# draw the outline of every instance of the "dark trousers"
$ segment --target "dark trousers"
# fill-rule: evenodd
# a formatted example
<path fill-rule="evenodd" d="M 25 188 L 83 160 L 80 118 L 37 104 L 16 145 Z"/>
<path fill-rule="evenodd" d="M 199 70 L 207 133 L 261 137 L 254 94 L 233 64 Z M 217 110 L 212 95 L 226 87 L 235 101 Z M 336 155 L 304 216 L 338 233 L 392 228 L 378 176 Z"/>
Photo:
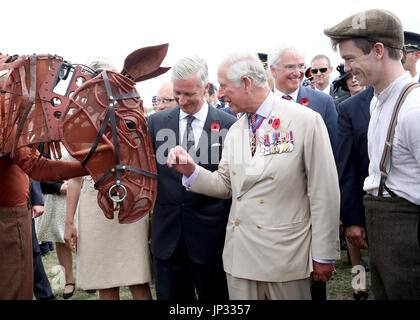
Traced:
<path fill-rule="evenodd" d="M 380 197 L 365 195 L 364 200 L 367 236 L 369 240 L 369 244 L 371 279 L 371 286 L 375 299 L 383 300 L 386 299 L 420 299 L 420 207 L 400 197 Z"/>
<path fill-rule="evenodd" d="M 317 301 L 325 301 L 326 299 L 326 282 L 322 281 L 313 281 L 311 285 L 311 290 L 312 300 Z"/>
<path fill-rule="evenodd" d="M 52 292 L 50 284 L 44 268 L 41 256 L 41 251 L 39 247 L 37 236 L 36 236 L 34 219 L 32 219 L 32 238 L 33 260 L 33 279 L 34 285 L 33 292 L 37 300 L 49 300 L 56 299 Z"/>
<path fill-rule="evenodd" d="M 155 282 L 157 299 L 160 300 L 185 301 L 193 301 L 197 299 L 205 301 L 224 301 L 228 300 L 228 293 L 226 275 L 223 269 L 221 256 L 219 261 L 202 264 L 195 263 L 190 257 L 182 240 L 180 240 L 180 243 L 175 250 L 172 256 L 168 259 L 164 260 L 154 257 Z"/>

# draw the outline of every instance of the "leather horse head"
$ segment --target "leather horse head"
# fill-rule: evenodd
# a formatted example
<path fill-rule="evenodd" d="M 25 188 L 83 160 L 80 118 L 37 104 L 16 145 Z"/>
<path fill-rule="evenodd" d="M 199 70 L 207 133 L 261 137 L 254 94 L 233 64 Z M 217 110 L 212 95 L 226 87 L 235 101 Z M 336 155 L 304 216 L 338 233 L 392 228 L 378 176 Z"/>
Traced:
<path fill-rule="evenodd" d="M 160 67 L 168 48 L 168 44 L 137 49 L 127 57 L 121 73 L 105 70 L 99 73 L 80 65 L 74 66 L 57 56 L 32 56 L 24 58 L 19 57 L 13 61 L 26 61 L 28 72 L 22 74 L 22 66 L 10 73 L 11 67 L 4 68 L 1 62 L 7 58 L 10 64 L 11 57 L 0 56 L 0 73 L 2 68 L 9 72 L 2 82 L 4 88 L 0 97 L 1 127 L 3 139 L 0 148 L 4 154 L 22 146 L 50 142 L 49 147 L 60 156 L 58 141 L 62 141 L 69 153 L 86 167 L 95 182 L 95 186 L 98 190 L 98 203 L 107 218 L 112 219 L 117 211 L 119 223 L 131 223 L 143 217 L 152 210 L 156 197 L 156 163 L 141 100 L 135 88 L 135 83 L 158 76 L 170 69 Z M 46 60 L 42 69 L 46 75 L 37 77 L 34 85 L 33 72 L 42 73 L 34 65 L 38 66 L 42 59 Z M 59 82 L 69 81 L 64 93 L 55 92 Z M 24 82 L 25 76 L 32 80 Z M 21 96 L 11 93 L 22 92 Z M 27 95 L 32 91 L 36 93 Z"/>

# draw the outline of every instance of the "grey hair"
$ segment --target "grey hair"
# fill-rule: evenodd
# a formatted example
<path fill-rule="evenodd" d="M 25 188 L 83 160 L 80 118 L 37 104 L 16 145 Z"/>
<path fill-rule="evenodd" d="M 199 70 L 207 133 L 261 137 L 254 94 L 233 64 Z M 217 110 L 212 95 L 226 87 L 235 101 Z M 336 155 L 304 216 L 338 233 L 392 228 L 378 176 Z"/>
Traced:
<path fill-rule="evenodd" d="M 225 58 L 221 63 L 220 66 L 228 66 L 226 75 L 228 80 L 234 83 L 234 84 L 238 89 L 240 87 L 243 75 L 252 79 L 255 85 L 262 88 L 268 86 L 268 81 L 266 71 L 263 66 L 256 53 L 246 52 L 240 52 L 238 53 L 234 53 Z"/>
<path fill-rule="evenodd" d="M 117 72 L 117 70 L 112 64 L 110 60 L 104 57 L 98 57 L 88 62 L 87 61 L 86 65 L 91 68 L 98 72 L 103 72 L 101 71 L 107 70 Z"/>
<path fill-rule="evenodd" d="M 268 58 L 268 63 L 271 68 L 272 65 L 274 69 L 281 60 L 281 56 L 286 52 L 292 52 L 296 54 L 301 55 L 305 60 L 305 55 L 303 51 L 299 48 L 295 47 L 296 46 L 281 45 L 273 50 L 269 55 Z"/>
<path fill-rule="evenodd" d="M 172 72 L 171 79 L 174 80 L 186 80 L 192 76 L 190 75 L 196 74 L 197 78 L 197 83 L 202 89 L 206 86 L 208 82 L 208 66 L 205 60 L 201 58 L 197 55 L 189 56 L 184 57 L 177 61 L 173 67 L 171 68 Z"/>

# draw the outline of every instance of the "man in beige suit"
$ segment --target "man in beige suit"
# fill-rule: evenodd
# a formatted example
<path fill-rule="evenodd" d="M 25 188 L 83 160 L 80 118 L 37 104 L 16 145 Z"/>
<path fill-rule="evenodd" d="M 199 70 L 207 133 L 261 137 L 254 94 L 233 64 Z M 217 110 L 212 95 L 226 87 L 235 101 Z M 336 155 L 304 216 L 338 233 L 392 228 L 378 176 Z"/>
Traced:
<path fill-rule="evenodd" d="M 248 113 L 231 126 L 226 138 L 221 160 L 217 171 L 210 172 L 195 164 L 184 148 L 177 146 L 171 150 L 168 157 L 168 166 L 174 167 L 183 174 L 183 183 L 190 191 L 220 198 L 233 198 L 227 226 L 223 257 L 224 269 L 227 274 L 230 299 L 311 299 L 310 287 L 311 277 L 315 280 L 327 281 L 334 272 L 334 261 L 339 258 L 339 189 L 337 173 L 327 130 L 321 117 L 318 113 L 275 95 L 268 86 L 266 74 L 256 55 L 247 53 L 232 54 L 221 63 L 218 72 L 221 94 L 234 113 L 243 112 Z"/>

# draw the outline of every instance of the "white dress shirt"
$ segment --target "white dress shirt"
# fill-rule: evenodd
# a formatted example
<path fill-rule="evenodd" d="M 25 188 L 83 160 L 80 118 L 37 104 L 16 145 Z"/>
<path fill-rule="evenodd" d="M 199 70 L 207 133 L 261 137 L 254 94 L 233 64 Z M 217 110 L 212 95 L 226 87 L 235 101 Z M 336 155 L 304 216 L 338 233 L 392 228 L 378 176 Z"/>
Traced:
<path fill-rule="evenodd" d="M 330 83 L 325 89 L 321 90 L 319 90 L 315 85 L 315 90 L 318 91 L 324 92 L 325 94 L 330 95 L 331 85 Z"/>
<path fill-rule="evenodd" d="M 291 96 L 294 102 L 297 102 L 298 93 L 299 91 L 299 86 L 295 91 L 289 94 L 284 93 L 276 88 L 274 88 L 274 93 L 279 95 L 281 98 L 283 95 L 287 95 Z"/>
<path fill-rule="evenodd" d="M 408 95 L 399 112 L 392 147 L 390 161 L 390 168 L 386 182 L 386 186 L 399 196 L 404 198 L 416 204 L 420 205 L 420 94 L 420 88 L 416 88 Z M 372 100 L 370 106 L 371 117 L 368 129 L 368 153 L 370 161 L 369 168 L 369 174 L 364 183 L 364 190 L 374 195 L 377 195 L 381 177 L 380 168 L 380 163 L 382 156 L 386 137 L 395 104 L 403 87 L 408 83 L 414 81 L 408 72 L 399 77 L 380 93 L 375 95 Z M 384 196 L 389 196 L 385 190 Z"/>

